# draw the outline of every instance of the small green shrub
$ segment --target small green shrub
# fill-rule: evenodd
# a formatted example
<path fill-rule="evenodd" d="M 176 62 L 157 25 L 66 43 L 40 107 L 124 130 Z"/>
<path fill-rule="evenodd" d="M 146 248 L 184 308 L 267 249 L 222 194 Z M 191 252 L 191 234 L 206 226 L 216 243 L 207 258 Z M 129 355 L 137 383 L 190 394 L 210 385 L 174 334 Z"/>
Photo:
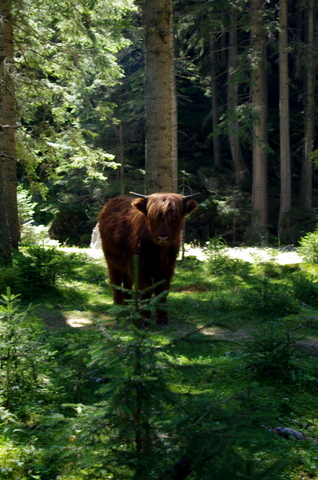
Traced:
<path fill-rule="evenodd" d="M 309 263 L 318 263 L 318 230 L 308 234 L 300 239 L 299 243 L 298 252 L 301 257 L 303 257 L 304 261 L 308 262 Z"/>
<path fill-rule="evenodd" d="M 67 254 L 59 250 L 55 247 L 50 247 L 42 245 L 32 245 L 34 246 L 25 247 L 19 252 L 14 253 L 13 267 L 0 268 L 0 293 L 5 293 L 8 286 L 12 292 L 21 294 L 22 297 L 33 295 L 33 293 L 38 293 L 39 289 L 46 290 L 55 287 L 59 279 L 67 278 L 71 276 L 78 265 L 83 263 L 84 259 L 76 254 Z"/>
<path fill-rule="evenodd" d="M 133 262 L 134 284 L 131 290 L 114 287 L 127 293 L 133 298 L 124 306 L 118 306 L 109 310 L 125 324 L 125 335 L 118 335 L 117 331 L 107 330 L 103 324 L 99 323 L 101 335 L 95 335 L 95 341 L 91 342 L 88 352 L 90 359 L 88 364 L 92 372 L 98 372 L 100 385 L 99 390 L 100 401 L 92 406 L 84 406 L 77 410 L 76 427 L 80 433 L 76 451 L 76 460 L 72 451 L 66 452 L 72 459 L 72 468 L 76 462 L 80 471 L 83 467 L 94 478 L 99 478 L 101 469 L 108 478 L 121 478 L 145 480 L 154 477 L 154 471 L 157 466 L 156 455 L 165 454 L 165 443 L 159 434 L 171 408 L 174 397 L 167 384 L 169 368 L 161 349 L 151 338 L 151 333 L 137 327 L 141 324 L 143 308 L 149 309 L 152 300 L 141 301 L 142 292 L 138 288 L 138 257 L 135 255 Z"/>
<path fill-rule="evenodd" d="M 318 281 L 314 276 L 308 277 L 301 273 L 297 273 L 292 278 L 292 285 L 293 293 L 295 297 L 301 304 L 307 305 L 311 307 L 318 307 Z"/>
<path fill-rule="evenodd" d="M 7 288 L 10 287 L 11 291 L 16 294 L 21 292 L 23 289 L 23 279 L 16 267 L 0 267 L 0 293 L 5 293 Z"/>
<path fill-rule="evenodd" d="M 253 339 L 245 344 L 244 350 L 249 364 L 248 368 L 252 370 L 259 381 L 272 382 L 274 381 L 286 383 L 290 383 L 296 380 L 304 367 L 299 361 L 300 353 L 297 347 L 297 342 L 299 338 L 292 334 L 291 329 L 289 324 L 282 325 L 278 322 L 269 321 L 269 323 L 264 325 L 253 335 Z"/>
<path fill-rule="evenodd" d="M 206 262 L 205 261 L 207 272 L 213 275 L 217 274 L 221 274 L 230 269 L 229 265 L 231 260 L 226 252 L 227 246 L 226 242 L 222 238 L 216 237 L 209 240 L 206 244 L 204 251 L 207 257 Z"/>
<path fill-rule="evenodd" d="M 18 206 L 19 220 L 21 231 L 21 245 L 35 245 L 50 242 L 51 245 L 54 241 L 49 239 L 49 226 L 39 225 L 34 223 L 34 216 L 36 204 L 32 199 L 29 191 L 22 187 L 18 186 L 17 198 L 18 202 Z"/>
<path fill-rule="evenodd" d="M 252 264 L 243 260 L 232 258 L 228 255 L 226 251 L 227 247 L 226 243 L 220 238 L 216 238 L 209 241 L 206 245 L 205 252 L 207 258 L 205 262 L 205 266 L 206 270 L 209 275 L 218 276 L 227 275 L 227 280 L 229 279 L 229 275 L 234 276 L 238 275 L 242 277 L 246 276 L 251 272 Z"/>
<path fill-rule="evenodd" d="M 294 297 L 291 290 L 284 285 L 272 282 L 271 282 L 266 278 L 259 281 L 253 286 L 242 290 L 240 295 L 242 306 L 246 309 L 252 310 L 252 312 L 258 315 L 273 315 L 277 317 L 291 313 L 295 313 L 299 312 L 300 308 L 299 302 Z"/>
<path fill-rule="evenodd" d="M 17 197 L 18 207 L 19 221 L 21 225 L 25 222 L 27 222 L 33 219 L 36 204 L 37 203 L 33 201 L 29 191 L 21 185 L 18 185 L 17 190 Z"/>
<path fill-rule="evenodd" d="M 20 255 L 17 260 L 19 270 L 25 282 L 30 282 L 36 288 L 49 288 L 55 286 L 58 277 L 64 274 L 64 268 L 63 261 L 66 259 L 63 253 L 57 251 L 56 248 L 52 247 L 47 248 L 43 246 L 31 246 L 26 249 L 25 252 Z"/>
<path fill-rule="evenodd" d="M 22 295 L 26 293 L 37 291 L 39 288 L 44 289 L 49 289 L 56 286 L 58 279 L 65 278 L 72 273 L 76 256 L 66 254 L 55 247 L 47 247 L 43 245 L 34 245 L 24 249 L 24 250 L 16 255 L 14 263 L 16 271 L 16 275 L 21 279 L 22 283 L 20 291 Z"/>
<path fill-rule="evenodd" d="M 43 409 L 42 401 L 51 389 L 48 360 L 53 356 L 44 340 L 44 331 L 43 322 L 34 316 L 30 307 L 20 313 L 18 309 L 18 296 L 11 294 L 9 287 L 6 295 L 1 295 L 0 302 L 0 406 L 20 417 L 27 417 L 35 408 Z"/>

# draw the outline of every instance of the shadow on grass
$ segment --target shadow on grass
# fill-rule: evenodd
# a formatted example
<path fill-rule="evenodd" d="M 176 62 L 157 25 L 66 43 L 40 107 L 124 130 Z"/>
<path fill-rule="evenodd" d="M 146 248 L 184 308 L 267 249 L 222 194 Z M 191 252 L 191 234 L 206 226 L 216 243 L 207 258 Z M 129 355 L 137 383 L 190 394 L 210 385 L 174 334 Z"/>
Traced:
<path fill-rule="evenodd" d="M 236 317 L 243 316 L 253 318 L 260 317 L 265 318 L 269 316 L 282 317 L 291 314 L 299 314 L 302 304 L 307 304 L 312 307 L 316 306 L 317 302 L 318 283 L 297 265 L 280 265 L 270 262 L 254 264 L 240 260 L 234 260 L 225 256 L 220 256 L 203 263 L 193 263 L 185 261 L 178 266 L 169 301 L 178 316 L 195 323 L 206 322 L 209 317 L 217 319 L 224 314 L 231 314 Z"/>
<path fill-rule="evenodd" d="M 49 289 L 43 290 L 37 294 L 34 292 L 28 296 L 23 296 L 21 300 L 21 309 L 25 308 L 31 303 L 34 307 L 34 314 L 43 320 L 45 325 L 49 328 L 76 328 L 85 327 L 91 325 L 93 318 L 106 317 L 108 308 L 112 305 L 111 293 L 106 285 L 78 283 L 77 285 L 72 284 L 71 286 L 61 284 L 57 287 L 53 287 Z"/>

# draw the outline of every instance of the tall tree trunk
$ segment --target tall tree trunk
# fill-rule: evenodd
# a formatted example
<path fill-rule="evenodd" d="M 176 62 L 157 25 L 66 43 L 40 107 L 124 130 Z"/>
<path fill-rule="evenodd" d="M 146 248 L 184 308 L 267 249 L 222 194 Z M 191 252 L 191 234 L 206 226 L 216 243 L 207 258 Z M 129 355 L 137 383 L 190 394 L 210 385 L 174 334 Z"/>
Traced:
<path fill-rule="evenodd" d="M 280 238 L 287 234 L 290 226 L 290 218 L 289 214 L 291 207 L 291 176 L 290 153 L 289 118 L 289 85 L 288 62 L 288 32 L 287 28 L 288 16 L 288 0 L 279 0 L 279 21 L 280 25 L 279 44 L 279 95 L 280 99 L 279 103 L 280 125 L 280 167 L 281 183 L 280 206 L 278 225 L 278 233 Z"/>
<path fill-rule="evenodd" d="M 246 181 L 248 174 L 248 170 L 241 151 L 240 144 L 238 119 L 237 115 L 238 99 L 238 85 L 236 76 L 237 70 L 237 14 L 233 8 L 230 12 L 230 22 L 228 60 L 228 73 L 227 96 L 227 106 L 229 117 L 228 134 L 232 158 L 234 163 L 236 188 L 241 189 L 242 184 Z"/>
<path fill-rule="evenodd" d="M 2 173 L 2 168 L 0 168 L 0 265 L 4 265 L 6 266 L 11 264 L 12 260 L 12 252 L 11 241 L 9 232 L 9 228 L 7 219 L 6 210 L 2 207 L 5 203 L 3 184 Z"/>
<path fill-rule="evenodd" d="M 124 126 L 123 121 L 120 121 L 119 126 L 119 153 L 120 173 L 120 188 L 121 194 L 122 196 L 125 192 L 125 185 L 124 181 L 125 173 L 125 167 L 124 146 Z"/>
<path fill-rule="evenodd" d="M 267 147 L 268 143 L 267 132 L 267 69 L 266 65 L 267 61 L 267 48 L 266 35 L 264 21 L 264 4 L 263 0 L 251 0 L 252 17 L 251 36 L 251 42 L 253 55 L 251 96 L 254 110 L 253 133 L 253 169 L 252 192 L 251 223 L 251 235 L 254 241 L 261 242 L 267 239 L 268 207 L 267 176 Z"/>
<path fill-rule="evenodd" d="M 7 225 L 12 247 L 17 248 L 19 239 L 19 228 L 17 202 L 17 185 L 16 162 L 15 137 L 16 118 L 15 107 L 14 84 L 14 57 L 13 26 L 11 14 L 11 0 L 6 0 L 0 4 L 0 165 L 3 191 L 0 208 L 4 211 L 3 217 L 6 217 L 6 222 L 1 226 L 2 230 Z"/>
<path fill-rule="evenodd" d="M 146 194 L 164 191 L 177 192 L 177 108 L 174 66 L 173 31 L 173 21 L 172 0 L 145 0 L 144 5 L 145 46 L 146 70 L 145 90 L 146 110 Z"/>
<path fill-rule="evenodd" d="M 211 73 L 211 88 L 212 110 L 212 123 L 213 143 L 213 147 L 214 165 L 216 169 L 220 170 L 222 166 L 221 161 L 221 153 L 220 136 L 217 132 L 219 121 L 218 91 L 217 83 L 216 58 L 216 45 L 215 36 L 212 30 L 210 37 L 210 51 Z"/>
<path fill-rule="evenodd" d="M 118 101 L 118 110 L 117 117 L 119 118 L 118 131 L 118 158 L 119 162 L 118 173 L 118 177 L 120 185 L 120 192 L 122 196 L 125 192 L 125 156 L 124 133 L 124 123 L 122 119 L 123 114 L 122 111 L 123 96 L 122 91 L 120 91 Z"/>
<path fill-rule="evenodd" d="M 307 9 L 307 39 L 306 65 L 305 90 L 306 94 L 305 99 L 305 120 L 303 158 L 301 177 L 299 206 L 309 213 L 312 209 L 312 164 L 311 155 L 313 151 L 314 137 L 315 128 L 314 127 L 315 105 L 315 88 L 316 78 L 314 40 L 314 18 L 314 0 L 310 0 Z"/>

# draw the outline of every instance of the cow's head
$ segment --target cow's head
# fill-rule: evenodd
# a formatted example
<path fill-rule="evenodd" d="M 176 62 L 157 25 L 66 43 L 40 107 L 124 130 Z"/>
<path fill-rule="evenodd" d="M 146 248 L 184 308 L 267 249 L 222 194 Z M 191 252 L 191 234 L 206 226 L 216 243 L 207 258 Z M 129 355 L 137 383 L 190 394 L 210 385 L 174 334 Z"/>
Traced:
<path fill-rule="evenodd" d="M 191 198 L 195 195 L 183 196 L 178 194 L 168 193 L 157 193 L 146 196 L 129 192 L 140 197 L 132 202 L 132 205 L 145 215 L 149 229 L 155 243 L 161 246 L 167 246 L 179 241 L 181 229 L 182 229 L 185 216 L 196 208 L 197 202 Z"/>

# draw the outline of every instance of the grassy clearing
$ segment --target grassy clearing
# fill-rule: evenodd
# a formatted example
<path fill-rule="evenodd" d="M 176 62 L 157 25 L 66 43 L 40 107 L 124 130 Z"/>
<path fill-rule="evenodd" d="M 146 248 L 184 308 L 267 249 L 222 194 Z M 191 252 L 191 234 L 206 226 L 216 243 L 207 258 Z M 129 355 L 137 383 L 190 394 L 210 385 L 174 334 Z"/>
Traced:
<path fill-rule="evenodd" d="M 258 258 L 254 263 L 230 257 L 222 251 L 215 252 L 204 261 L 191 257 L 179 261 L 168 301 L 170 320 L 169 326 L 163 329 L 153 325 L 140 333 L 118 323 L 111 312 L 112 296 L 105 280 L 105 265 L 102 258 L 94 258 L 82 251 L 66 253 L 72 256 L 72 268 L 50 288 L 34 290 L 23 296 L 18 309 L 23 312 L 30 301 L 36 304 L 33 314 L 44 321 L 45 331 L 39 331 L 40 352 L 45 372 L 31 363 L 27 367 L 18 355 L 15 362 L 18 375 L 0 373 L 8 391 L 14 382 L 15 405 L 19 405 L 19 387 L 28 389 L 22 415 L 19 408 L 9 408 L 3 393 L 1 408 L 15 419 L 3 417 L 0 457 L 1 478 L 7 479 L 74 480 L 88 479 L 173 478 L 159 477 L 166 468 L 182 459 L 190 462 L 191 479 L 274 479 L 306 480 L 318 478 L 317 445 L 313 440 L 296 441 L 294 437 L 284 438 L 263 427 L 286 427 L 301 431 L 308 437 L 318 438 L 317 404 L 318 360 L 318 301 L 317 266 L 304 263 L 284 265 Z M 140 424 L 136 421 L 139 403 L 145 405 L 138 413 L 146 416 Z M 19 378 L 24 373 L 25 378 L 37 380 L 26 385 Z M 138 448 L 135 457 L 131 446 L 136 442 Z M 139 377 L 139 388 L 133 387 Z M 2 370 L 6 364 L 2 356 Z M 17 335 L 15 348 L 20 340 Z"/>

